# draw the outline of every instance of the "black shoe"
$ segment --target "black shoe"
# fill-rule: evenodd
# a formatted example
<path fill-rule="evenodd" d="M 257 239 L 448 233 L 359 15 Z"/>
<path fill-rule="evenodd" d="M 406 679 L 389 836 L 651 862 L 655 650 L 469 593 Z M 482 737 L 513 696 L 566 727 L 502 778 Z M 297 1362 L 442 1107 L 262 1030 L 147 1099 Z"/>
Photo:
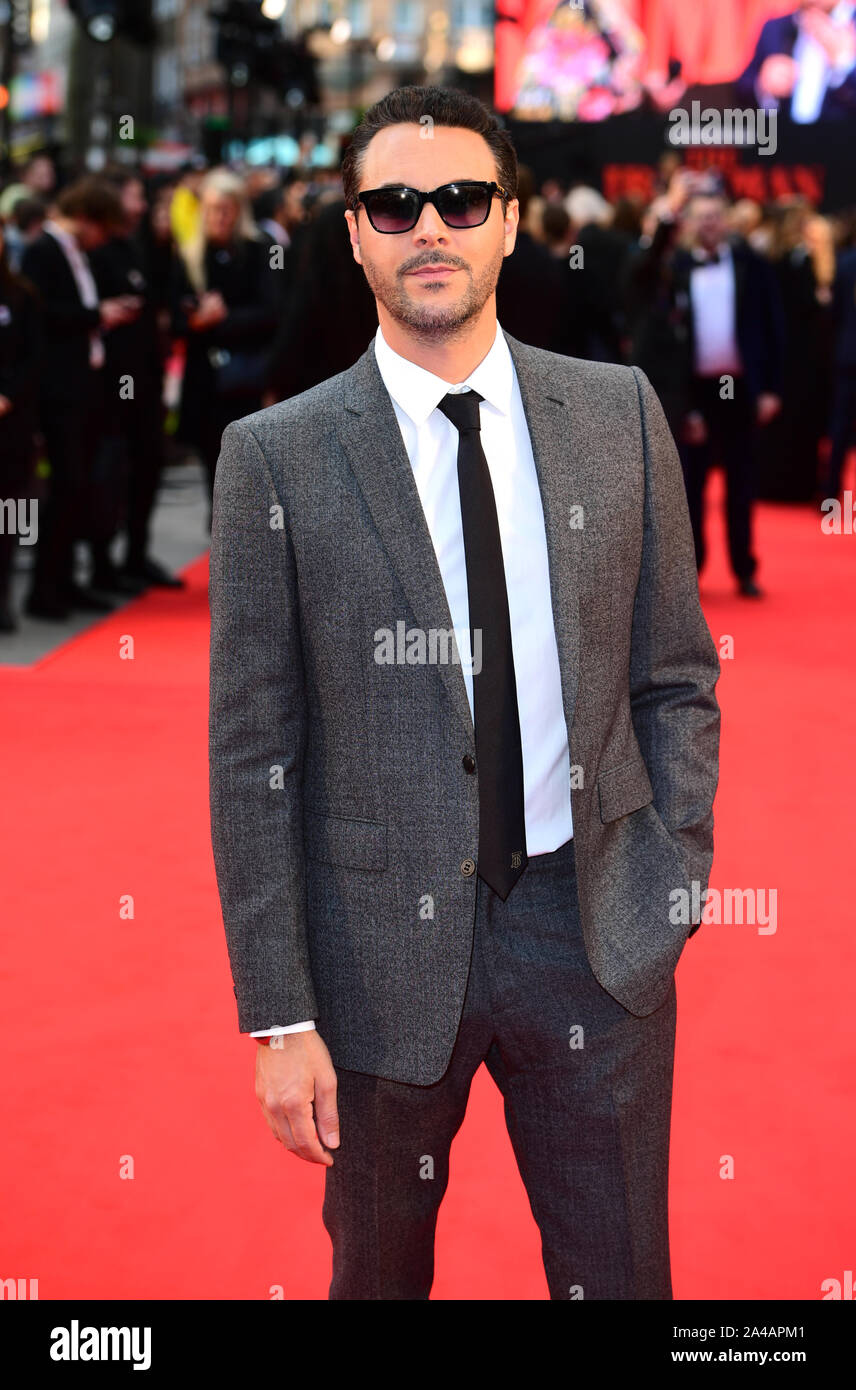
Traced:
<path fill-rule="evenodd" d="M 66 621 L 71 615 L 69 607 L 63 602 L 56 598 L 46 595 L 35 594 L 30 596 L 25 604 L 25 612 L 30 616 L 58 622 Z"/>
<path fill-rule="evenodd" d="M 107 599 L 103 598 L 92 592 L 92 588 L 86 588 L 77 584 L 71 584 L 65 591 L 65 598 L 69 608 L 73 610 L 105 613 L 114 611 L 114 604 Z"/>
<path fill-rule="evenodd" d="M 145 581 L 133 578 L 129 575 L 122 573 L 115 565 L 108 568 L 100 567 L 95 568 L 90 579 L 90 588 L 109 593 L 136 596 L 142 593 L 147 586 Z"/>
<path fill-rule="evenodd" d="M 0 632 L 12 632 L 18 630 L 18 624 L 7 605 L 4 602 L 0 607 Z"/>
<path fill-rule="evenodd" d="M 120 572 L 135 581 L 156 587 L 164 587 L 176 589 L 186 588 L 186 581 L 182 578 L 172 575 L 156 560 L 146 557 L 141 563 L 126 564 Z"/>
<path fill-rule="evenodd" d="M 739 580 L 739 593 L 742 597 L 753 598 L 759 598 L 765 596 L 763 591 L 752 578 Z"/>

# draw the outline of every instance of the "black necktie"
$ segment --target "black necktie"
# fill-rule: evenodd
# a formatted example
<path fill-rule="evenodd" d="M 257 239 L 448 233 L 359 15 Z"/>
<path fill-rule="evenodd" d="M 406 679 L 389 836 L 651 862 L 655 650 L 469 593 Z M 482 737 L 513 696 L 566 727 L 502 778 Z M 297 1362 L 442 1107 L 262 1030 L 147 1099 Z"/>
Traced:
<path fill-rule="evenodd" d="M 479 829 L 478 874 L 504 901 L 527 866 L 522 752 L 507 593 L 498 520 L 489 469 L 480 441 L 479 393 L 472 391 L 446 394 L 438 406 L 459 432 L 457 464 L 467 577 L 477 771 L 479 778 Z"/>

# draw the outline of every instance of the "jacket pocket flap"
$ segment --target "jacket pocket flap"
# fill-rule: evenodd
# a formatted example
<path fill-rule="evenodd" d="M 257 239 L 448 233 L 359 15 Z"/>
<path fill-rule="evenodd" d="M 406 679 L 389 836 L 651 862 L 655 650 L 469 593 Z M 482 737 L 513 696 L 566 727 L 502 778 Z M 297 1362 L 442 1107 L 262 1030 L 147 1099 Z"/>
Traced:
<path fill-rule="evenodd" d="M 601 820 L 606 823 L 639 809 L 653 800 L 653 791 L 645 763 L 641 756 L 630 761 L 600 773 L 597 782 Z"/>
<path fill-rule="evenodd" d="M 306 810 L 304 814 L 304 846 L 308 858 L 340 866 L 381 870 L 387 868 L 387 824 L 332 815 L 326 815 Z"/>

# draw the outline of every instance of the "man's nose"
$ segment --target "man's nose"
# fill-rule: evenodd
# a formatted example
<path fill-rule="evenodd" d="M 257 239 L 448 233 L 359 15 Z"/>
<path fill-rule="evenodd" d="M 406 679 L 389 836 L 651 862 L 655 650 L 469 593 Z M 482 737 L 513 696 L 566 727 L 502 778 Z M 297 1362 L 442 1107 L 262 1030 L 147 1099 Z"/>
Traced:
<path fill-rule="evenodd" d="M 449 229 L 444 222 L 435 206 L 429 202 L 423 206 L 420 217 L 412 232 L 413 238 L 417 241 L 447 239 Z"/>

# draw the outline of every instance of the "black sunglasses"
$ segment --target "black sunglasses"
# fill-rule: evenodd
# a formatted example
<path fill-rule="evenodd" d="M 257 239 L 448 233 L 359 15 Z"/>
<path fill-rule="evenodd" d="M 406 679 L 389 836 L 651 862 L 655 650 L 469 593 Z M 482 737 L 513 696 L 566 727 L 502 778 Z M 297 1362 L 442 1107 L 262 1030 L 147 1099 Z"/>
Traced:
<path fill-rule="evenodd" d="M 432 202 L 446 225 L 458 229 L 468 229 L 484 224 L 489 216 L 494 196 L 500 196 L 505 204 L 510 196 L 506 190 L 494 182 L 467 180 L 450 183 L 427 192 L 404 186 L 391 186 L 362 191 L 355 196 L 353 211 L 358 212 L 358 203 L 362 202 L 372 227 L 378 232 L 392 234 L 407 232 L 416 226 L 425 203 Z"/>

